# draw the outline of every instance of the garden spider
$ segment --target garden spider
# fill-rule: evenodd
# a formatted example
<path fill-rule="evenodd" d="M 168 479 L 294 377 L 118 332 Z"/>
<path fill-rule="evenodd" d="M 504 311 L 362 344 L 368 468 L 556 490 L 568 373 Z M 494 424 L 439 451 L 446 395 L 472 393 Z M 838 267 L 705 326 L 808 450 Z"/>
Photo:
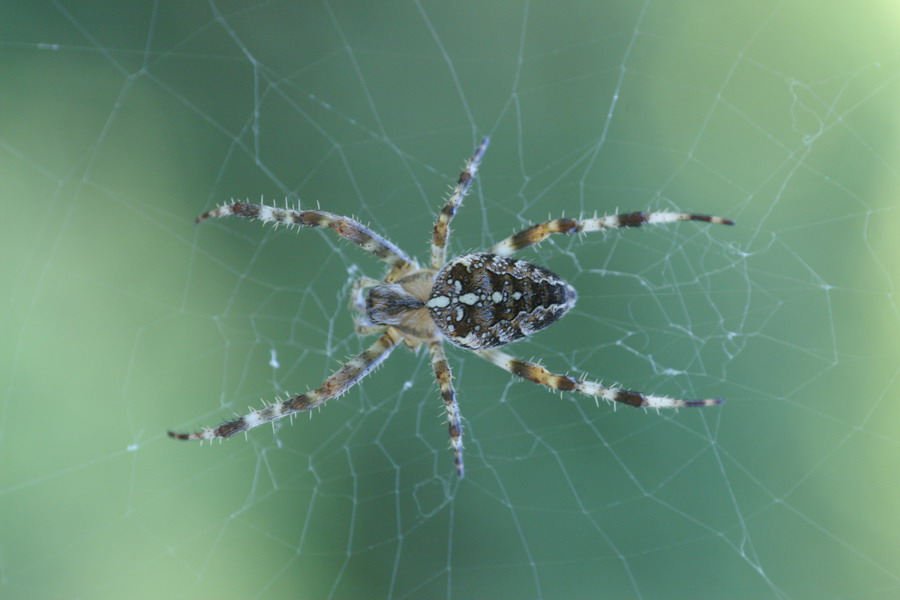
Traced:
<path fill-rule="evenodd" d="M 485 137 L 467 163 L 433 227 L 430 268 L 424 268 L 389 241 L 353 219 L 317 210 L 303 211 L 237 202 L 208 211 L 197 218 L 198 223 L 212 217 L 232 216 L 301 227 L 327 227 L 391 266 L 383 281 L 362 277 L 354 284 L 352 302 L 357 311 L 356 330 L 360 335 L 382 333 L 377 342 L 343 365 L 317 389 L 270 405 L 217 426 L 194 433 L 168 433 L 171 437 L 183 440 L 226 438 L 280 418 L 320 406 L 328 400 L 342 395 L 380 365 L 401 342 L 413 350 L 426 344 L 445 407 L 457 474 L 464 475 L 461 415 L 442 341 L 462 347 L 515 375 L 556 390 L 572 391 L 636 407 L 669 408 L 718 405 L 722 399 L 682 400 L 643 393 L 551 372 L 538 364 L 513 357 L 496 349 L 542 330 L 561 318 L 576 302 L 576 290 L 556 274 L 537 265 L 507 257 L 515 252 L 540 242 L 552 234 L 571 234 L 688 220 L 733 225 L 729 219 L 693 214 L 662 212 L 638 212 L 586 219 L 562 218 L 534 225 L 482 251 L 445 260 L 451 221 L 470 188 L 490 139 Z"/>

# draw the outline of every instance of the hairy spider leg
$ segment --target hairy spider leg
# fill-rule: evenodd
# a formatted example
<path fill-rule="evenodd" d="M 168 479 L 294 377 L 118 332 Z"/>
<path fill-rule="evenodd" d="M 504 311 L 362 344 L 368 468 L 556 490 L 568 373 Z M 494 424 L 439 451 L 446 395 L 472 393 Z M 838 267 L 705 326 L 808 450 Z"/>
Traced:
<path fill-rule="evenodd" d="M 454 453 L 454 458 L 457 474 L 461 479 L 464 475 L 464 471 L 461 416 L 454 387 L 452 381 L 452 374 L 441 341 L 429 342 L 429 348 L 435 377 L 439 385 L 446 411 L 451 447 Z"/>
<path fill-rule="evenodd" d="M 418 267 L 415 261 L 409 257 L 398 247 L 356 220 L 324 211 L 284 209 L 266 205 L 236 202 L 231 204 L 221 206 L 200 215 L 195 222 L 200 223 L 209 218 L 232 216 L 267 222 L 305 227 L 326 227 L 332 229 L 341 237 L 351 242 L 390 265 L 392 269 L 385 280 L 389 282 Z"/>
<path fill-rule="evenodd" d="M 376 342 L 360 354 L 343 365 L 317 389 L 270 405 L 227 422 L 215 428 L 207 428 L 195 433 L 177 433 L 169 431 L 168 436 L 182 440 L 202 440 L 229 437 L 283 417 L 314 408 L 333 398 L 340 396 L 358 383 L 384 361 L 401 340 L 401 336 L 389 328 Z"/>
<path fill-rule="evenodd" d="M 431 269 L 438 270 L 445 263 L 447 245 L 450 234 L 450 224 L 463 200 L 468 193 L 476 175 L 481 161 L 490 141 L 490 137 L 485 137 L 476 149 L 473 155 L 468 161 L 446 203 L 440 212 L 434 228 L 431 255 Z"/>
<path fill-rule="evenodd" d="M 688 213 L 662 212 L 633 212 L 586 219 L 560 218 L 535 225 L 525 229 L 497 243 L 488 250 L 492 253 L 507 256 L 522 249 L 539 243 L 552 234 L 572 234 L 608 230 L 626 227 L 638 227 L 648 224 L 663 224 L 690 220 L 729 225 L 734 225 L 733 221 L 718 217 Z"/>
<path fill-rule="evenodd" d="M 513 374 L 535 383 L 554 389 L 568 392 L 572 391 L 614 402 L 622 403 L 631 406 L 661 409 L 666 408 L 694 407 L 718 405 L 725 401 L 720 398 L 695 400 L 684 400 L 648 394 L 617 387 L 605 386 L 597 382 L 580 379 L 566 375 L 555 374 L 535 363 L 522 360 L 497 350 L 476 350 L 477 354 L 486 360 Z"/>

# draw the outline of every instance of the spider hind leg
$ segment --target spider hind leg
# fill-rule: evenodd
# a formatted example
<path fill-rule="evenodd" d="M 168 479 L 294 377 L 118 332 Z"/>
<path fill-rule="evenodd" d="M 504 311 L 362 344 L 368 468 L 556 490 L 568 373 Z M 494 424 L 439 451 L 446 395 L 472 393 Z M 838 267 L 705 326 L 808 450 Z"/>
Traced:
<path fill-rule="evenodd" d="M 675 399 L 667 397 L 643 393 L 614 386 L 605 386 L 598 382 L 552 373 L 537 363 L 522 360 L 497 350 L 477 350 L 477 354 L 486 360 L 513 374 L 538 384 L 561 391 L 573 391 L 597 398 L 636 407 L 653 408 L 657 409 L 711 406 L 721 404 L 725 401 L 719 398 L 692 400 Z"/>
<path fill-rule="evenodd" d="M 732 220 L 719 217 L 689 213 L 663 212 L 633 212 L 586 219 L 561 218 L 531 226 L 491 246 L 490 252 L 504 256 L 510 255 L 520 250 L 539 243 L 552 234 L 570 234 L 600 231 L 629 227 L 638 227 L 649 224 L 664 224 L 690 220 L 717 224 L 734 225 Z"/>

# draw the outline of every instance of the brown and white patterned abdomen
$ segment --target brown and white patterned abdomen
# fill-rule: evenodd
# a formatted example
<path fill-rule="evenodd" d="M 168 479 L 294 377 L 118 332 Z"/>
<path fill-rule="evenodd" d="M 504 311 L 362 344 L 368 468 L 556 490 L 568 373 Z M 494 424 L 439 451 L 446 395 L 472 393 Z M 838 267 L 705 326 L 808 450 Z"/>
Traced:
<path fill-rule="evenodd" d="M 574 306 L 577 296 L 574 288 L 553 272 L 534 264 L 489 253 L 476 253 L 458 257 L 450 261 L 436 274 L 431 295 L 426 304 L 436 325 L 449 342 L 472 350 L 496 348 L 533 334 L 555 322 Z"/>

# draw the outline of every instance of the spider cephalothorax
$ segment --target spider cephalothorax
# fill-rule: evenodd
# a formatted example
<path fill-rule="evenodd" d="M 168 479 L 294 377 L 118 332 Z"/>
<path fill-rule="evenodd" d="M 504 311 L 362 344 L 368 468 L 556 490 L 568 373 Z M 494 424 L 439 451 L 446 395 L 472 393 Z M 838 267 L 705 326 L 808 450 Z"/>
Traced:
<path fill-rule="evenodd" d="M 484 252 L 463 255 L 446 261 L 446 248 L 450 223 L 470 187 L 489 141 L 486 137 L 467 163 L 434 227 L 430 268 L 422 268 L 395 245 L 353 219 L 317 210 L 303 211 L 237 202 L 203 213 L 196 221 L 230 215 L 270 222 L 309 227 L 328 227 L 391 266 L 383 281 L 361 277 L 354 286 L 352 301 L 359 314 L 355 328 L 360 335 L 382 334 L 374 344 L 341 367 L 317 389 L 259 409 L 218 426 L 193 433 L 169 433 L 173 438 L 198 440 L 229 437 L 271 421 L 316 407 L 348 390 L 387 358 L 392 350 L 401 342 L 414 349 L 426 343 L 447 413 L 451 441 L 458 475 L 463 476 L 462 435 L 461 418 L 450 370 L 443 348 L 443 340 L 471 351 L 511 373 L 553 389 L 571 391 L 639 407 L 670 408 L 721 404 L 722 399 L 682 400 L 652 395 L 550 372 L 538 364 L 513 357 L 496 349 L 531 335 L 553 324 L 574 306 L 577 296 L 575 289 L 556 274 L 540 266 L 507 257 L 518 250 L 538 243 L 551 234 L 568 234 L 691 220 L 732 225 L 731 220 L 689 213 L 639 212 L 586 219 L 558 219 L 534 225 L 500 242 Z"/>

